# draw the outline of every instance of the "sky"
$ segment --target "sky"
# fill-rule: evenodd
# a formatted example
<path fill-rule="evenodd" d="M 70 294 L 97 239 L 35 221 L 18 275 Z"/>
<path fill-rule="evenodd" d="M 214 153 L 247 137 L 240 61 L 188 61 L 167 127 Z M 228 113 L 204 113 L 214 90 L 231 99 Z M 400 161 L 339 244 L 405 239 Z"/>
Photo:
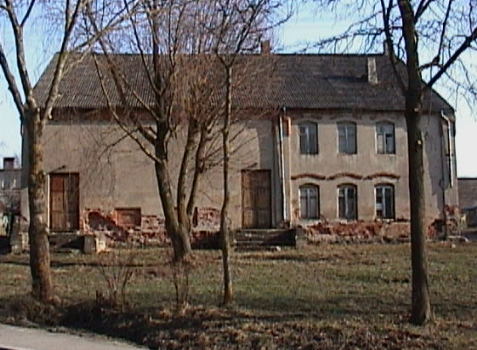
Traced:
<path fill-rule="evenodd" d="M 276 48 L 283 52 L 296 52 L 306 45 L 326 36 L 344 29 L 348 23 L 346 19 L 338 21 L 327 14 L 321 15 L 311 8 L 301 8 L 277 33 L 275 42 Z M 448 101 L 456 110 L 456 135 L 457 169 L 458 177 L 477 177 L 477 158 L 474 153 L 477 146 L 477 114 L 473 113 L 465 101 L 457 96 L 449 96 Z M 0 157 L 7 156 L 20 156 L 21 150 L 20 121 L 5 82 L 2 75 L 0 81 Z M 40 35 L 46 28 L 42 30 L 33 30 L 27 31 L 27 59 L 34 83 L 38 79 L 57 48 L 51 42 L 47 35 Z M 5 28 L 0 27 L 0 40 L 4 40 L 8 33 Z"/>

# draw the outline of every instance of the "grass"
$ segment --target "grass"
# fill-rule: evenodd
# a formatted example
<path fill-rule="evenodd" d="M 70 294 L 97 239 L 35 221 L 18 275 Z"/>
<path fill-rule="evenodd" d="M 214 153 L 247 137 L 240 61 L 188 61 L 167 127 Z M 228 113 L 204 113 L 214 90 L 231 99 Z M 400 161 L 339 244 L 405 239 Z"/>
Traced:
<path fill-rule="evenodd" d="M 221 264 L 220 253 L 216 251 L 196 251 L 196 266 L 191 274 L 191 306 L 183 315 L 176 315 L 172 312 L 174 304 L 174 290 L 167 264 L 169 252 L 165 249 L 122 250 L 122 255 L 135 254 L 134 277 L 129 286 L 127 297 L 130 307 L 120 310 L 96 303 L 96 291 L 105 292 L 106 285 L 97 265 L 113 255 L 87 256 L 79 254 L 54 254 L 52 258 L 57 292 L 62 301 L 61 306 L 45 307 L 37 304 L 28 298 L 29 283 L 28 256 L 0 256 L 0 273 L 3 281 L 0 285 L 0 321 L 19 324 L 33 322 L 45 326 L 65 326 L 124 338 L 154 348 L 255 348 L 272 349 L 291 348 L 314 349 L 477 349 L 477 242 L 453 246 L 448 243 L 431 243 L 429 247 L 429 263 L 431 287 L 431 298 L 435 314 L 434 321 L 425 327 L 415 327 L 408 324 L 410 304 L 410 265 L 408 244 L 388 245 L 319 245 L 299 251 L 291 249 L 279 252 L 235 253 L 233 260 L 235 306 L 227 309 L 219 308 L 221 288 Z"/>

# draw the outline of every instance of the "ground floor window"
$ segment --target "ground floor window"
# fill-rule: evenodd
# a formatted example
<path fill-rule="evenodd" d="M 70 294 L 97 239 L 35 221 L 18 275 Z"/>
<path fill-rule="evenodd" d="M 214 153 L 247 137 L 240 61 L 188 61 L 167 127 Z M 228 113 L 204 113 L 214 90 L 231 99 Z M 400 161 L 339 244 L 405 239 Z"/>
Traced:
<path fill-rule="evenodd" d="M 357 219 L 357 189 L 355 185 L 342 185 L 338 187 L 338 204 L 339 218 L 343 219 L 352 220 Z"/>
<path fill-rule="evenodd" d="M 319 218 L 319 190 L 318 186 L 312 185 L 304 185 L 299 188 L 300 202 L 300 217 L 303 219 L 315 219 Z"/>
<path fill-rule="evenodd" d="M 377 185 L 375 189 L 376 203 L 376 218 L 391 219 L 395 218 L 394 201 L 394 185 L 384 184 L 386 185 Z"/>

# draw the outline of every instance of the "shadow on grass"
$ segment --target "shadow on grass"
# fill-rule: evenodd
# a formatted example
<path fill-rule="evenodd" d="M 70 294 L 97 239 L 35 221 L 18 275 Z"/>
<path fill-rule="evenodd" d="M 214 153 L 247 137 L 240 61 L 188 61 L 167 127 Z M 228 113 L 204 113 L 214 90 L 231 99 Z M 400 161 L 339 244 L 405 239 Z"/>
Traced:
<path fill-rule="evenodd" d="M 377 349 L 417 348 L 444 349 L 438 345 L 440 340 L 400 330 L 393 333 L 383 332 L 373 328 L 381 323 L 372 322 L 369 316 L 376 313 L 392 313 L 391 319 L 400 319 L 394 313 L 405 314 L 406 305 L 399 305 L 399 310 L 392 310 L 393 301 L 375 303 L 376 299 L 369 297 L 340 297 L 324 299 L 315 304 L 299 305 L 291 298 L 276 298 L 272 301 L 261 298 L 238 296 L 237 304 L 234 308 L 221 309 L 211 305 L 201 306 L 192 306 L 179 316 L 166 307 L 128 308 L 121 310 L 105 307 L 91 300 L 54 307 L 37 303 L 28 296 L 19 296 L 0 299 L 0 307 L 2 320 L 8 319 L 7 311 L 18 320 L 9 322 L 19 324 L 18 319 L 28 320 L 44 326 L 67 327 L 71 329 L 82 330 L 124 339 L 155 349 L 171 348 L 178 349 L 214 348 L 218 349 L 281 348 L 295 348 L 310 344 L 310 349 L 346 349 L 350 348 Z M 362 320 L 358 326 L 345 320 L 356 320 L 356 315 Z M 133 297 L 148 299 L 154 297 L 152 293 Z M 366 307 L 370 308 L 366 314 L 362 312 Z M 357 309 L 353 305 L 362 305 Z"/>

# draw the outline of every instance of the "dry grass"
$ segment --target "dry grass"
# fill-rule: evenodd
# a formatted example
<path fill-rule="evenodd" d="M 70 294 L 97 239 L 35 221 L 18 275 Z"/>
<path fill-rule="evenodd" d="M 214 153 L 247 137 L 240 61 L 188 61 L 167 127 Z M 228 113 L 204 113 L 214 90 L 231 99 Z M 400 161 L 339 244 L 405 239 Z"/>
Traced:
<path fill-rule="evenodd" d="M 191 276 L 191 306 L 183 316 L 173 315 L 174 292 L 168 265 L 169 252 L 163 249 L 145 249 L 137 252 L 136 273 L 128 289 L 128 301 L 130 308 L 122 311 L 109 308 L 95 302 L 96 291 L 104 291 L 105 285 L 98 268 L 99 257 L 76 254 L 57 254 L 52 257 L 58 294 L 64 302 L 60 307 L 46 308 L 31 301 L 25 295 L 29 288 L 27 256 L 4 256 L 0 258 L 0 271 L 3 281 L 0 285 L 0 318 L 11 323 L 37 322 L 43 325 L 61 325 L 125 338 L 155 348 L 237 348 L 372 349 L 477 349 L 477 243 L 460 244 L 454 247 L 447 243 L 434 243 L 429 246 L 432 300 L 436 321 L 425 327 L 414 327 L 408 324 L 410 296 L 409 245 L 324 245 L 297 251 L 292 249 L 279 252 L 240 253 L 234 254 L 233 269 L 236 304 L 232 309 L 219 309 L 221 286 L 220 253 L 215 251 L 196 251 L 196 267 Z"/>

